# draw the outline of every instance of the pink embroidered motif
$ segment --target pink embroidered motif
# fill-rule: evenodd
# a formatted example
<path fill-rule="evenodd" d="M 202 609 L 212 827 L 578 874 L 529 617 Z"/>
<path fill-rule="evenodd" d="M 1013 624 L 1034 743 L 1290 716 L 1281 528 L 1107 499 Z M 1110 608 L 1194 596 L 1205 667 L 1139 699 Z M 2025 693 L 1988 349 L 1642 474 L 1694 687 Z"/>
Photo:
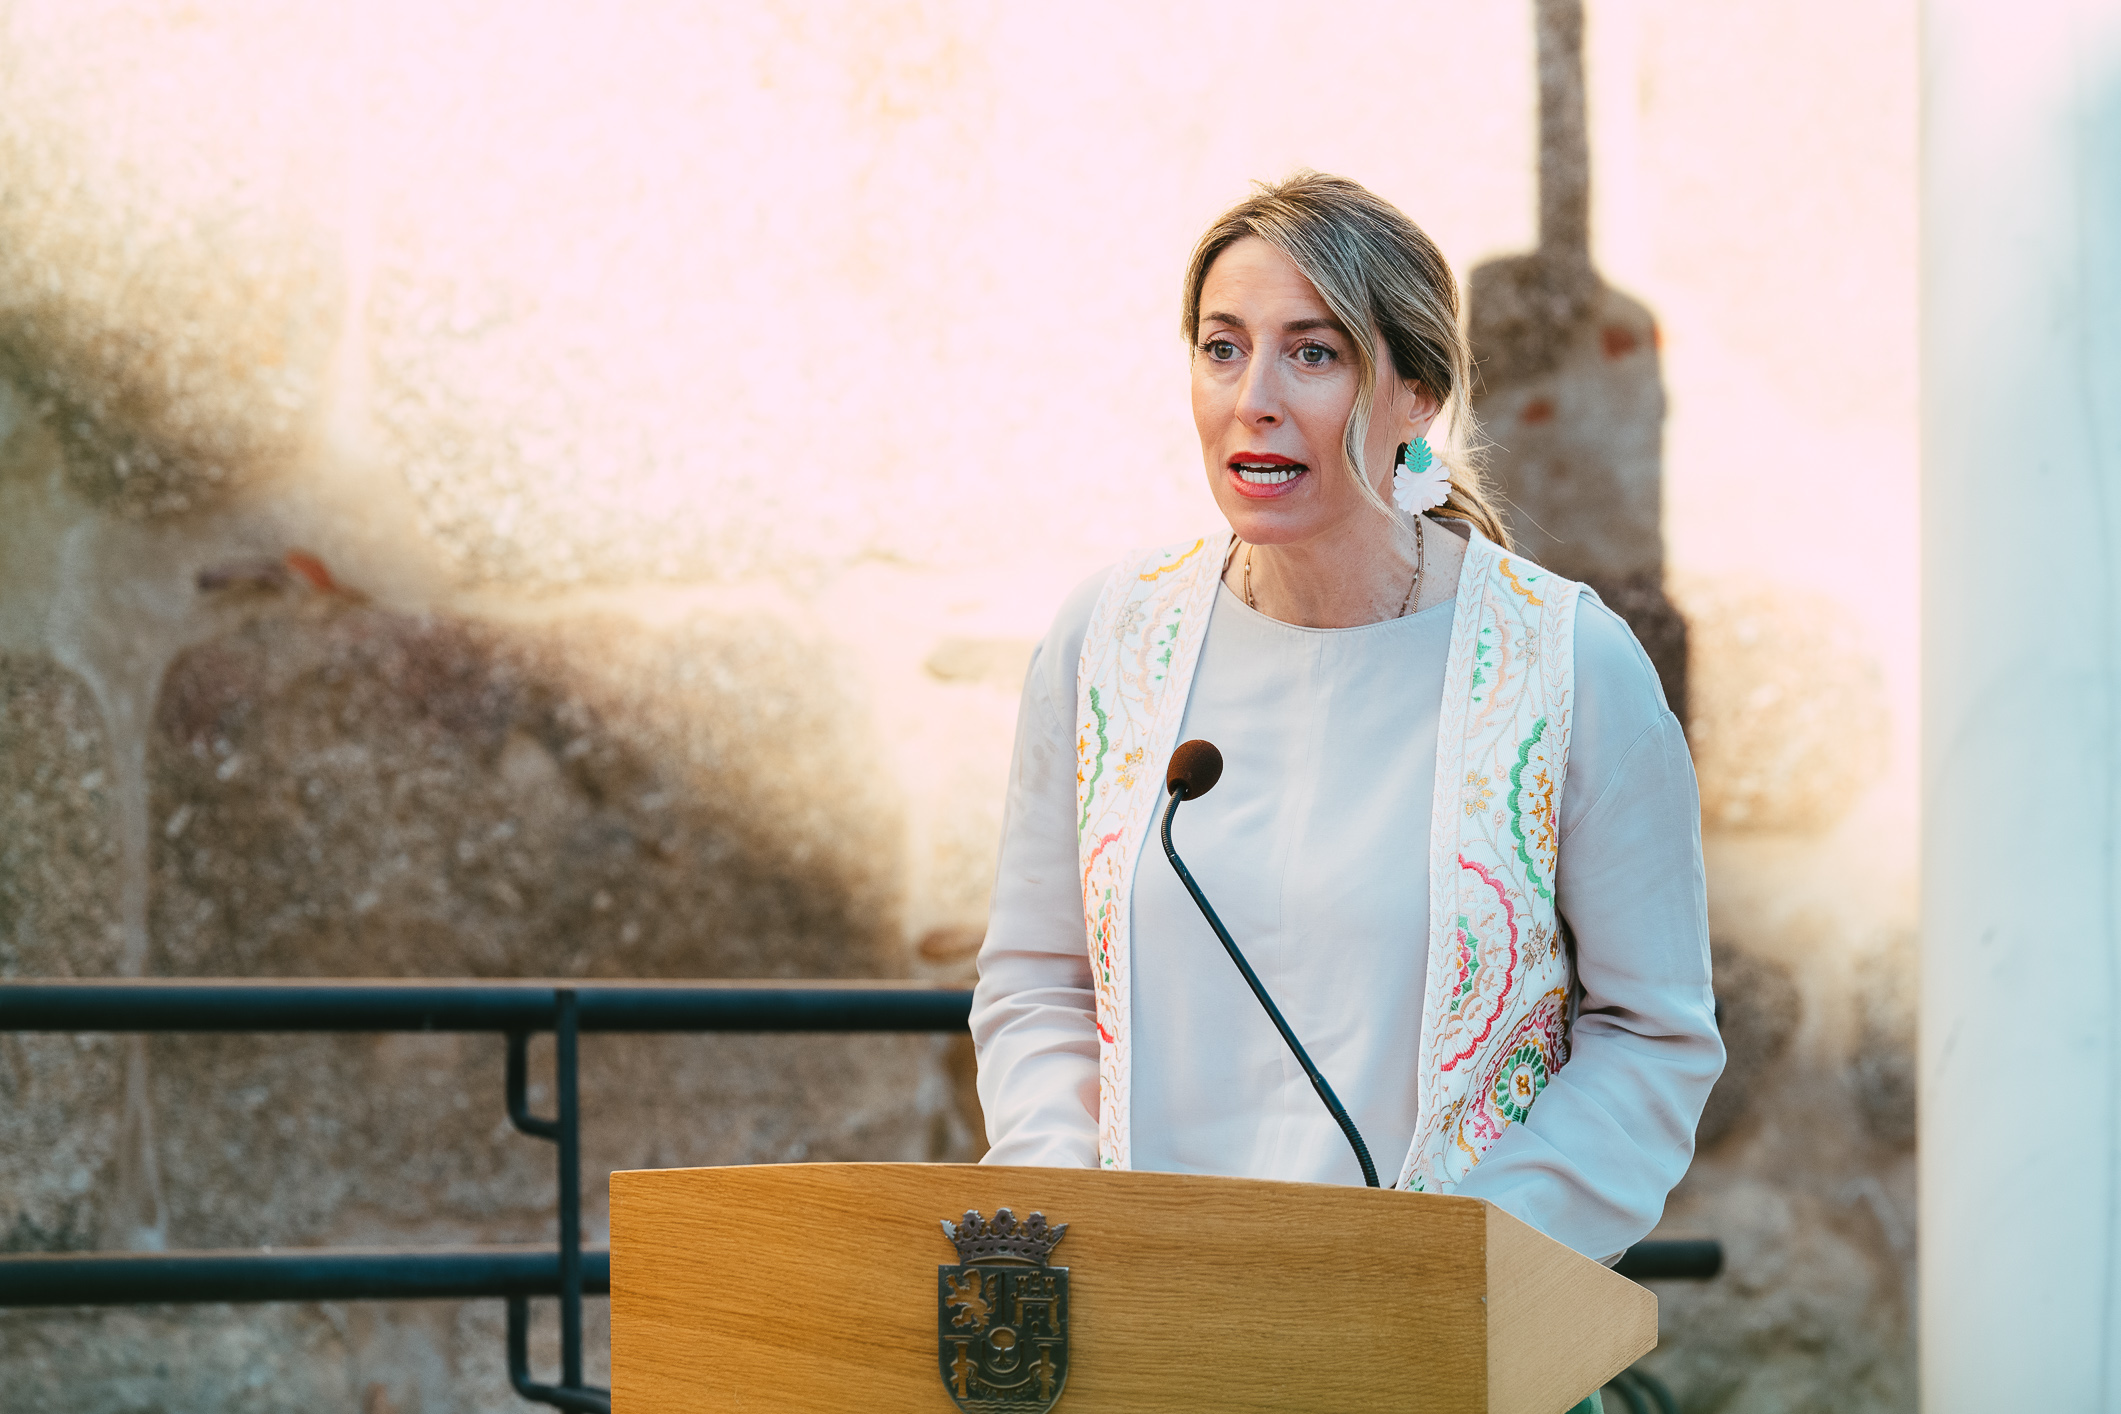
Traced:
<path fill-rule="evenodd" d="M 1460 856 L 1457 861 L 1461 869 L 1473 872 L 1494 892 L 1503 913 L 1508 942 L 1507 959 L 1500 982 L 1493 995 L 1493 1004 L 1481 1026 L 1480 1033 L 1461 1050 L 1441 1062 L 1440 1069 L 1445 1072 L 1453 1071 L 1458 1064 L 1474 1054 L 1488 1037 L 1509 999 L 1518 964 L 1518 932 L 1516 916 L 1507 888 L 1494 874 L 1477 863 Z M 1470 969 L 1461 963 L 1461 987 L 1468 985 L 1465 980 Z M 1462 928 L 1459 932 L 1462 947 L 1466 935 Z M 1481 963 L 1480 967 L 1490 967 L 1493 963 Z"/>

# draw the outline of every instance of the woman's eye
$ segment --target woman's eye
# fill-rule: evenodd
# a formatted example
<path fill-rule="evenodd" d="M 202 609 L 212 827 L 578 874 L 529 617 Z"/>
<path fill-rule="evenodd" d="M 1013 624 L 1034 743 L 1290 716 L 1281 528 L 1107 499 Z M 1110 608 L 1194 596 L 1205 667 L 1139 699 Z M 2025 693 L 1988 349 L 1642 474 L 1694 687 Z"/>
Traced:
<path fill-rule="evenodd" d="M 1204 349 L 1214 361 L 1229 361 L 1237 357 L 1239 352 L 1234 343 L 1225 339 L 1211 339 L 1204 344 Z"/>
<path fill-rule="evenodd" d="M 1313 367 L 1321 366 L 1332 359 L 1333 351 L 1318 345 L 1306 345 L 1299 348 L 1296 353 L 1298 360 L 1306 366 Z"/>

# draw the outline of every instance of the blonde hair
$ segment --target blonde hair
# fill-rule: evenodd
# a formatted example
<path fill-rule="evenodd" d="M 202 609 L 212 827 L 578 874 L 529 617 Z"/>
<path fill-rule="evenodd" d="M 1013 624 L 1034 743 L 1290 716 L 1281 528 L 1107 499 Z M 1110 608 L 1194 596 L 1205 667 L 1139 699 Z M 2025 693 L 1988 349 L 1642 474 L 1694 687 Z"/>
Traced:
<path fill-rule="evenodd" d="M 1198 341 L 1203 286 L 1214 260 L 1232 244 L 1256 236 L 1289 258 L 1352 337 L 1360 373 L 1357 396 L 1343 437 L 1347 468 L 1363 496 L 1382 512 L 1391 513 L 1365 473 L 1363 451 L 1373 410 L 1373 334 L 1382 336 L 1398 376 L 1423 388 L 1440 403 L 1444 437 L 1429 440 L 1451 477 L 1447 500 L 1433 513 L 1466 521 L 1504 548 L 1511 544 L 1506 524 L 1488 495 L 1470 399 L 1471 359 L 1457 283 L 1436 244 L 1397 208 L 1352 180 L 1305 170 L 1275 184 L 1258 183 L 1254 194 L 1225 213 L 1204 234 L 1193 252 L 1186 276 L 1182 331 L 1190 346 Z"/>

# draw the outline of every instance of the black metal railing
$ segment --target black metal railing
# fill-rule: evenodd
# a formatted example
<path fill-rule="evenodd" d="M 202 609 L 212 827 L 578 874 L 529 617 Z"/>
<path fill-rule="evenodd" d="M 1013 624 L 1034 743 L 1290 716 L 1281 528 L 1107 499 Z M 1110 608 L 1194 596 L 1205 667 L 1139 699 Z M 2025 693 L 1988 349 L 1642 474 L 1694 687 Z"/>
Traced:
<path fill-rule="evenodd" d="M 610 1252 L 580 1246 L 578 1039 L 583 1032 L 680 1033 L 962 1033 L 968 1025 L 971 992 L 916 983 L 445 981 L 131 979 L 0 981 L 0 1032 L 298 1033 L 484 1032 L 507 1038 L 506 1110 L 517 1131 L 556 1144 L 558 1243 L 555 1248 L 321 1249 L 0 1255 L 0 1307 L 403 1299 L 505 1299 L 509 1363 L 511 1385 L 525 1398 L 564 1410 L 610 1414 L 609 1393 L 583 1383 L 582 1299 L 610 1292 Z M 1721 1271 L 1721 1247 L 1713 1241 L 1662 1241 L 1632 1247 L 1615 1269 L 1636 1280 L 1709 1279 Z M 531 1378 L 528 1355 L 529 1301 L 559 1299 L 561 1380 L 551 1385 Z M 532 1115 L 528 1102 L 528 1045 L 532 1034 L 555 1035 L 557 1108 L 553 1118 Z M 1610 1386 L 1635 1414 L 1675 1408 L 1661 1384 L 1630 1371 Z"/>
<path fill-rule="evenodd" d="M 962 1032 L 968 1023 L 970 992 L 909 983 L 196 980 L 194 979 L 0 982 L 0 1031 L 246 1033 L 433 1031 L 499 1033 L 507 1038 L 506 1110 L 517 1131 L 556 1144 L 558 1243 L 554 1249 L 492 1248 L 0 1255 L 0 1307 L 359 1299 L 504 1298 L 511 1383 L 525 1398 L 570 1411 L 609 1411 L 609 1395 L 583 1380 L 582 1299 L 609 1292 L 609 1251 L 583 1249 L 580 1241 L 578 1036 L 584 1032 Z M 557 1385 L 533 1380 L 528 1361 L 529 1302 L 542 1296 L 559 1299 L 561 1371 Z M 557 1112 L 551 1119 L 531 1114 L 528 1102 L 528 1043 L 533 1034 L 555 1035 Z"/>

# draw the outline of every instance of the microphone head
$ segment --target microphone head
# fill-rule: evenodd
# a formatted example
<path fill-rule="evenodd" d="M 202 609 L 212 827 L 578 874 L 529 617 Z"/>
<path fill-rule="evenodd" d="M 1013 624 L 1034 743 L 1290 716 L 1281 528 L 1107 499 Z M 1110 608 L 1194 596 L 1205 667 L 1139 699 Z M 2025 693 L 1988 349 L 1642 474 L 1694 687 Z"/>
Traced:
<path fill-rule="evenodd" d="M 1195 799 L 1206 794 L 1218 781 L 1223 769 L 1223 760 L 1219 749 L 1206 739 L 1194 739 L 1183 743 L 1174 750 L 1167 769 L 1166 778 L 1167 791 L 1178 794 L 1181 799 Z"/>

